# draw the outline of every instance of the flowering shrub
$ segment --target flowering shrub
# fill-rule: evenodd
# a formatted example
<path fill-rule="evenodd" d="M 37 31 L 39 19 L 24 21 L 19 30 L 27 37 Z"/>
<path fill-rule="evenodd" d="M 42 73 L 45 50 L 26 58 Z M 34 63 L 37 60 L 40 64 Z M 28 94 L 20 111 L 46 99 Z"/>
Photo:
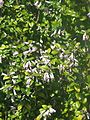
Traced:
<path fill-rule="evenodd" d="M 0 120 L 42 120 L 40 119 L 49 120 L 75 120 L 90 119 L 90 105 L 89 101 L 90 97 L 90 74 L 89 76 L 90 68 L 90 39 L 89 41 L 90 29 L 89 27 L 90 23 L 90 18 L 86 15 L 90 12 L 89 9 L 89 5 L 90 1 L 85 1 L 81 0 L 78 2 L 74 0 L 58 0 L 54 1 L 52 0 L 48 1 L 30 0 L 5 0 L 4 2 L 0 0 L 0 53 Z"/>

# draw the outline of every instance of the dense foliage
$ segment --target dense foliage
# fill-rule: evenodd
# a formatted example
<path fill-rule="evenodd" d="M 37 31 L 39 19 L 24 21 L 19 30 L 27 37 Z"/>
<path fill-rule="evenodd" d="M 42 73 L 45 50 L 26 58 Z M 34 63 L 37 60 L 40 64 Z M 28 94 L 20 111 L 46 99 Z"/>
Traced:
<path fill-rule="evenodd" d="M 85 120 L 90 119 L 90 102 L 89 104 L 90 96 L 90 42 L 89 38 L 90 32 L 90 20 L 87 15 L 89 13 L 90 1 L 78 0 L 80 1 L 74 0 L 40 0 L 5 0 L 3 5 L 0 9 L 0 120 L 53 120 Z"/>

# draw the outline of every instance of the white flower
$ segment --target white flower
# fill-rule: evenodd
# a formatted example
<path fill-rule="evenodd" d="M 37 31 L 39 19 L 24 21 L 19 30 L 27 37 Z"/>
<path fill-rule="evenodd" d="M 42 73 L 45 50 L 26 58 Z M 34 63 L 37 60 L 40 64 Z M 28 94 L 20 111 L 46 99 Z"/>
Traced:
<path fill-rule="evenodd" d="M 41 5 L 41 2 L 36 1 L 34 4 L 38 9 Z"/>
<path fill-rule="evenodd" d="M 30 43 L 28 42 L 24 42 L 24 44 L 28 45 Z"/>
<path fill-rule="evenodd" d="M 87 15 L 90 19 L 90 11 Z"/>
<path fill-rule="evenodd" d="M 49 4 L 52 2 L 48 1 L 44 1 Z"/>
<path fill-rule="evenodd" d="M 57 111 L 55 110 L 54 109 L 50 107 L 49 111 L 51 112 L 49 113 L 55 113 Z"/>
<path fill-rule="evenodd" d="M 40 51 L 40 53 L 41 55 L 45 53 L 45 50 L 44 52 L 41 48 Z"/>
<path fill-rule="evenodd" d="M 74 59 L 74 54 L 72 52 L 69 58 L 69 59 L 73 61 Z"/>
<path fill-rule="evenodd" d="M 53 73 L 50 73 L 50 78 L 53 79 L 54 79 L 54 77 Z"/>
<path fill-rule="evenodd" d="M 90 119 L 90 113 L 88 111 L 86 114 L 88 120 Z"/>
<path fill-rule="evenodd" d="M 26 69 L 30 68 L 31 66 L 31 62 L 29 60 L 23 67 Z"/>
<path fill-rule="evenodd" d="M 17 55 L 18 53 L 16 50 L 13 54 L 13 56 Z"/>
<path fill-rule="evenodd" d="M 3 73 L 0 75 L 7 76 L 7 74 Z"/>
<path fill-rule="evenodd" d="M 51 37 L 57 33 L 57 30 L 55 30 L 51 35 Z"/>
<path fill-rule="evenodd" d="M 17 62 L 12 62 L 13 67 L 16 63 Z"/>
<path fill-rule="evenodd" d="M 18 46 L 12 46 L 12 48 L 16 48 Z"/>
<path fill-rule="evenodd" d="M 64 70 L 64 66 L 61 64 L 59 65 L 58 66 L 58 67 L 60 71 Z"/>
<path fill-rule="evenodd" d="M 59 36 L 61 34 L 61 30 L 59 28 L 58 33 Z"/>
<path fill-rule="evenodd" d="M 2 63 L 2 56 L 0 56 L 0 63 Z"/>
<path fill-rule="evenodd" d="M 53 45 L 51 45 L 51 49 L 54 49 L 56 47 Z"/>
<path fill-rule="evenodd" d="M 86 31 L 83 35 L 83 41 L 85 41 L 89 39 L 89 37 L 86 33 Z"/>
<path fill-rule="evenodd" d="M 10 106 L 11 110 L 15 110 L 16 108 L 14 106 Z"/>
<path fill-rule="evenodd" d="M 75 64 L 73 63 L 72 63 L 68 66 L 71 67 Z"/>
<path fill-rule="evenodd" d="M 29 49 L 28 51 L 24 51 L 23 54 L 26 55 L 29 53 Z"/>
<path fill-rule="evenodd" d="M 32 71 L 33 72 L 37 73 L 37 69 L 35 68 L 33 68 Z"/>
<path fill-rule="evenodd" d="M 28 55 L 26 54 L 34 52 L 38 49 L 36 47 L 32 47 L 31 50 L 29 47 L 29 50 L 23 52 L 24 55 Z"/>
<path fill-rule="evenodd" d="M 75 58 L 75 61 L 74 66 L 78 66 L 78 62 Z"/>
<path fill-rule="evenodd" d="M 51 116 L 51 114 L 48 109 L 43 115 L 44 117 L 47 116 Z"/>
<path fill-rule="evenodd" d="M 13 89 L 13 94 L 16 95 L 17 95 L 16 91 L 14 90 Z"/>
<path fill-rule="evenodd" d="M 11 98 L 12 104 L 14 101 L 14 96 L 12 96 Z"/>
<path fill-rule="evenodd" d="M 64 58 L 64 57 L 63 53 L 62 53 L 58 56 L 62 59 Z"/>
<path fill-rule="evenodd" d="M 13 84 L 16 84 L 16 80 L 14 79 L 12 79 Z"/>
<path fill-rule="evenodd" d="M 55 110 L 54 109 L 50 107 L 46 112 L 45 111 L 43 115 L 44 117 L 51 116 L 51 114 L 55 113 L 57 111 Z"/>
<path fill-rule="evenodd" d="M 46 71 L 46 73 L 44 73 L 44 81 L 49 81 L 49 75 Z"/>

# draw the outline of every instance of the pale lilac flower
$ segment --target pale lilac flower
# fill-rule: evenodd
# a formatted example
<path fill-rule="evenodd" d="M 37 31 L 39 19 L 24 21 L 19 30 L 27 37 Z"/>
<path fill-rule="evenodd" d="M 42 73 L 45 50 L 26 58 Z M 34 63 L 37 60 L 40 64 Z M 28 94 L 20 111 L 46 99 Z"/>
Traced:
<path fill-rule="evenodd" d="M 33 47 L 31 51 L 31 53 L 36 51 L 38 49 L 35 47 Z"/>
<path fill-rule="evenodd" d="M 42 58 L 42 60 L 45 64 L 49 64 L 50 60 L 46 58 Z"/>
<path fill-rule="evenodd" d="M 3 0 L 0 0 L 0 8 L 3 6 L 4 2 Z"/>
<path fill-rule="evenodd" d="M 31 79 L 28 79 L 26 83 L 26 85 L 30 85 Z"/>

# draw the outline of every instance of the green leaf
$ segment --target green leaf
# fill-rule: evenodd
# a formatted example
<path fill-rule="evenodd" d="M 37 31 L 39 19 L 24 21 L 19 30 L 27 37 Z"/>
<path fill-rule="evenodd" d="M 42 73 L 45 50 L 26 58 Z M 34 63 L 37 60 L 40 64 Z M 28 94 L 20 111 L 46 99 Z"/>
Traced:
<path fill-rule="evenodd" d="M 79 100 L 81 100 L 81 98 L 80 93 L 75 93 L 76 98 Z"/>
<path fill-rule="evenodd" d="M 47 70 L 49 70 L 49 67 L 46 65 L 42 65 L 44 66 L 39 66 L 39 68 L 46 71 Z"/>
<path fill-rule="evenodd" d="M 22 105 L 20 104 L 19 104 L 17 109 L 20 110 L 22 109 Z"/>
<path fill-rule="evenodd" d="M 90 86 L 90 75 L 88 75 L 87 78 L 87 80 Z"/>
<path fill-rule="evenodd" d="M 61 45 L 58 43 L 56 43 L 55 46 L 57 48 L 61 48 Z"/>
<path fill-rule="evenodd" d="M 3 49 L 10 47 L 3 44 L 0 48 L 0 50 L 5 50 Z"/>
<path fill-rule="evenodd" d="M 46 105 L 42 105 L 43 108 L 46 109 L 49 107 Z"/>
<path fill-rule="evenodd" d="M 47 51 L 47 53 L 50 53 L 51 52 L 51 48 L 48 48 Z"/>
<path fill-rule="evenodd" d="M 4 80 L 10 79 L 10 76 L 4 76 L 3 79 Z"/>
<path fill-rule="evenodd" d="M 54 55 L 58 54 L 58 51 L 57 50 L 53 50 L 51 53 Z"/>
<path fill-rule="evenodd" d="M 53 59 L 49 62 L 54 65 L 56 64 L 54 63 L 58 63 L 59 64 L 60 63 L 60 59 L 56 58 Z"/>
<path fill-rule="evenodd" d="M 68 109 L 66 107 L 62 113 L 63 114 L 67 113 Z"/>
<path fill-rule="evenodd" d="M 85 98 L 84 97 L 83 104 L 86 104 L 87 102 L 87 98 Z"/>
<path fill-rule="evenodd" d="M 34 119 L 36 120 L 41 120 L 42 116 L 41 114 L 37 116 L 38 117 Z"/>
<path fill-rule="evenodd" d="M 78 86 L 74 86 L 74 89 L 78 92 L 80 92 L 80 88 Z"/>
<path fill-rule="evenodd" d="M 24 28 L 23 31 L 23 32 L 28 31 L 28 28 Z"/>
<path fill-rule="evenodd" d="M 75 103 L 76 107 L 76 108 L 80 108 L 80 102 L 78 101 Z"/>

